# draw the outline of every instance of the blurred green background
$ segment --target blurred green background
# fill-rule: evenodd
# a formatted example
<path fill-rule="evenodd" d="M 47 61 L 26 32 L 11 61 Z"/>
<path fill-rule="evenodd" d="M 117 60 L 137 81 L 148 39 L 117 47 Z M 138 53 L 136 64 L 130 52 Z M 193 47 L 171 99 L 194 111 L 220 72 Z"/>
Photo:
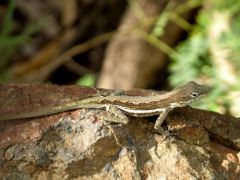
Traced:
<path fill-rule="evenodd" d="M 127 8 L 131 7 L 137 15 L 141 16 L 142 10 L 139 6 L 137 0 L 121 1 L 113 1 L 110 3 L 107 1 L 98 2 L 92 1 L 71 1 L 78 5 L 73 12 L 73 7 L 66 12 L 55 7 L 59 6 L 58 1 L 51 1 L 47 6 L 50 10 L 42 10 L 35 14 L 31 11 L 31 7 L 27 6 L 27 1 L 18 2 L 14 0 L 9 1 L 2 1 L 0 5 L 0 14 L 1 18 L 0 29 L 0 79 L 1 83 L 12 82 L 22 83 L 27 82 L 25 72 L 34 69 L 39 74 L 36 68 L 42 65 L 35 59 L 54 59 L 68 56 L 74 59 L 76 55 L 73 51 L 64 53 L 66 50 L 79 44 L 91 41 L 90 47 L 84 50 L 79 50 L 77 58 L 84 59 L 84 61 L 80 68 L 74 70 L 75 64 L 68 64 L 68 68 L 51 64 L 45 65 L 52 68 L 51 74 L 48 78 L 38 79 L 34 79 L 35 82 L 49 82 L 61 84 L 76 84 L 94 86 L 100 72 L 104 59 L 104 55 L 108 42 L 113 36 L 105 33 L 111 32 L 115 33 Z M 240 1 L 236 0 L 190 0 L 176 5 L 170 0 L 166 4 L 161 12 L 153 19 L 143 19 L 144 23 L 147 21 L 152 24 L 152 29 L 142 38 L 147 42 L 166 54 L 168 58 L 168 64 L 166 67 L 166 81 L 172 89 L 173 88 L 183 84 L 190 80 L 195 80 L 201 83 L 211 86 L 214 90 L 204 100 L 194 105 L 197 107 L 236 116 L 240 116 L 240 83 L 239 84 L 240 70 Z M 180 26 L 183 31 L 178 41 L 174 46 L 170 46 L 164 43 L 161 39 L 165 32 L 168 22 L 172 22 Z M 188 21 L 179 15 L 190 10 L 195 10 L 192 18 Z M 59 47 L 59 37 L 64 36 L 68 37 L 64 44 Z M 38 63 L 29 63 L 26 68 L 26 58 Z M 36 6 L 44 9 L 44 5 L 40 3 Z M 98 15 L 100 19 L 96 23 L 91 19 L 97 19 Z M 98 14 L 94 17 L 90 12 Z M 98 47 L 93 50 L 89 51 L 92 47 Z M 64 64 L 67 60 L 66 59 L 60 63 Z M 26 7 L 30 11 L 23 11 Z M 64 72 L 69 74 L 65 77 Z M 35 19 L 31 16 L 36 15 Z M 70 74 L 69 71 L 75 72 Z"/>

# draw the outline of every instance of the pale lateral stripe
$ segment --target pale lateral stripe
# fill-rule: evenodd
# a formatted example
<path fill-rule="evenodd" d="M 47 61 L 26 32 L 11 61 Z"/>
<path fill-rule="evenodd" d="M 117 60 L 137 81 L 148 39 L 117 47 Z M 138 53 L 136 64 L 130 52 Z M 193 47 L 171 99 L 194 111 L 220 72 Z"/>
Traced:
<path fill-rule="evenodd" d="M 167 109 L 166 108 L 162 108 L 150 109 L 141 110 L 137 109 L 132 109 L 130 108 L 117 105 L 115 105 L 115 106 L 124 111 L 130 114 L 151 114 L 163 112 Z"/>

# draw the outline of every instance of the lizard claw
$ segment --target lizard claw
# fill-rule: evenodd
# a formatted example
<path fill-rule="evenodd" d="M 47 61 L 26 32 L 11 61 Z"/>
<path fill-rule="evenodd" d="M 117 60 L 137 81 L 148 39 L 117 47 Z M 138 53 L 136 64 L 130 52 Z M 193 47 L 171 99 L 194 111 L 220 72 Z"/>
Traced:
<path fill-rule="evenodd" d="M 155 127 L 155 130 L 160 134 L 161 134 L 166 137 L 177 135 L 177 133 L 170 132 L 169 130 L 161 127 L 160 127 L 156 129 Z"/>
<path fill-rule="evenodd" d="M 155 128 L 155 129 L 158 133 L 163 135 L 167 137 L 170 136 L 170 132 L 169 131 L 162 128 L 163 127 L 157 127 L 159 128 Z"/>

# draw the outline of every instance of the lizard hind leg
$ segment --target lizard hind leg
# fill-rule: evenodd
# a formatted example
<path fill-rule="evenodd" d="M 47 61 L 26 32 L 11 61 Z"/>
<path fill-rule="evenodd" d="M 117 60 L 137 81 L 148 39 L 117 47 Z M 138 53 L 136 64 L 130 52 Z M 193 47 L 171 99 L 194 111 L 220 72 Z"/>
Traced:
<path fill-rule="evenodd" d="M 105 121 L 114 122 L 116 123 L 127 124 L 128 122 L 129 121 L 127 116 L 119 109 L 116 106 L 112 105 L 106 105 L 106 109 L 107 113 L 108 114 L 106 118 L 104 118 Z"/>

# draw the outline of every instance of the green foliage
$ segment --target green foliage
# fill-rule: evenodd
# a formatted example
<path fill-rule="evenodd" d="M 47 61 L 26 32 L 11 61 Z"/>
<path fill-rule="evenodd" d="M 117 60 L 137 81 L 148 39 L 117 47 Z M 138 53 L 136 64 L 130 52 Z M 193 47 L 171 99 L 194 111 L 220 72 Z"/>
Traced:
<path fill-rule="evenodd" d="M 180 86 L 188 81 L 193 80 L 198 82 L 208 84 L 213 89 L 210 95 L 206 97 L 202 104 L 198 102 L 198 107 L 225 113 L 226 112 L 240 116 L 240 110 L 236 113 L 236 105 L 234 108 L 234 105 L 240 97 L 236 97 L 240 91 L 240 40 L 239 42 L 240 36 L 240 0 L 231 0 L 227 1 L 223 0 L 190 0 L 183 3 L 176 5 L 173 1 L 169 1 L 165 7 L 157 18 L 152 30 L 149 34 L 141 32 L 142 38 L 169 56 L 171 60 L 169 68 L 170 75 L 169 78 L 170 84 L 174 87 Z M 160 38 L 165 35 L 165 30 L 169 22 L 173 22 L 188 32 L 189 34 L 188 38 L 182 42 L 174 49 L 161 40 Z M 196 24 L 192 25 L 181 16 L 194 8 L 199 8 Z"/>
<path fill-rule="evenodd" d="M 236 84 L 226 83 L 219 75 L 219 70 L 217 65 L 220 63 L 218 59 L 213 59 L 210 49 L 215 45 L 218 49 L 214 51 L 219 54 L 224 53 L 228 55 L 224 59 L 233 68 L 233 72 L 231 72 L 235 77 L 240 77 L 240 73 L 238 70 L 240 67 L 240 26 L 240 13 L 239 15 L 240 7 L 239 2 L 235 0 L 227 1 L 212 1 L 213 6 L 209 9 L 200 11 L 197 18 L 197 23 L 188 38 L 177 46 L 176 51 L 178 53 L 170 54 L 171 60 L 169 71 L 170 71 L 170 75 L 169 79 L 171 84 L 175 87 L 185 83 L 186 81 L 193 80 L 207 81 L 213 89 L 210 95 L 205 98 L 204 103 L 197 104 L 197 106 L 202 108 L 220 112 L 228 112 L 233 100 L 229 98 L 228 94 L 235 91 L 240 91 L 240 83 L 238 78 Z M 209 28 L 214 23 L 211 15 L 216 12 L 223 13 L 228 16 L 227 22 L 229 26 L 219 37 L 215 43 L 210 42 L 211 37 Z M 213 31 L 220 32 L 217 28 Z"/>
<path fill-rule="evenodd" d="M 13 30 L 15 25 L 13 19 L 13 15 L 15 7 L 15 2 L 16 1 L 12 0 L 9 2 L 9 6 L 8 9 L 7 14 L 4 21 L 3 26 L 1 29 L 0 34 L 0 51 L 1 57 L 0 66 L 1 70 L 6 64 L 8 60 L 8 59 L 12 53 L 14 47 L 9 47 L 9 43 L 11 40 L 9 42 L 9 37 L 8 36 L 12 30 Z"/>
<path fill-rule="evenodd" d="M 165 13 L 161 15 L 158 19 L 152 31 L 152 33 L 154 36 L 159 37 L 164 33 L 164 28 L 166 27 L 167 23 L 169 20 L 169 15 L 171 14 L 167 13 Z"/>
<path fill-rule="evenodd" d="M 6 81 L 7 77 L 7 71 L 6 67 L 10 59 L 19 47 L 24 44 L 28 41 L 30 40 L 30 36 L 38 31 L 39 31 L 43 24 L 38 22 L 30 25 L 26 27 L 25 28 L 20 34 L 12 35 L 17 25 L 13 17 L 15 9 L 15 0 L 10 0 L 9 3 L 8 10 L 2 26 L 0 32 L 0 52 L 1 56 L 0 63 L 0 82 Z"/>
<path fill-rule="evenodd" d="M 87 74 L 85 75 L 79 79 L 76 83 L 78 85 L 88 86 L 93 87 L 95 83 L 95 77 L 94 76 L 90 74 Z"/>
<path fill-rule="evenodd" d="M 206 38 L 202 33 L 198 32 L 199 33 L 196 33 L 186 41 L 180 44 L 177 49 L 178 54 L 173 56 L 172 57 L 173 60 L 170 66 L 171 75 L 169 79 L 172 84 L 172 85 L 177 86 L 181 84 L 187 80 L 193 80 L 197 78 L 200 74 L 205 73 L 210 71 L 210 66 L 211 66 L 208 54 L 208 42 Z"/>
<path fill-rule="evenodd" d="M 212 3 L 214 6 L 212 8 L 225 11 L 226 10 L 228 11 L 232 9 L 239 9 L 240 3 L 238 0 L 226 0 L 228 1 L 224 0 L 211 0 L 214 2 Z"/>

